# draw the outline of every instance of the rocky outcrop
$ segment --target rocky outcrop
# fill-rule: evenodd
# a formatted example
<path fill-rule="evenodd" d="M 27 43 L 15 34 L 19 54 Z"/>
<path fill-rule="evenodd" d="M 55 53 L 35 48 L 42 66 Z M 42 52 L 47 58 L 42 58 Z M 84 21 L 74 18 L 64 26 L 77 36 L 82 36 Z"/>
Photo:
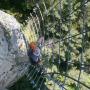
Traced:
<path fill-rule="evenodd" d="M 13 16 L 10 15 L 0 10 L 0 87 L 6 87 L 11 84 L 11 82 L 15 81 L 18 77 L 19 78 L 20 75 L 21 77 L 21 73 L 19 72 L 23 72 L 23 71 L 25 67 L 26 64 L 27 66 L 28 59 L 27 55 L 27 51 L 25 43 L 22 32 L 20 31 L 21 29 L 20 25 Z"/>

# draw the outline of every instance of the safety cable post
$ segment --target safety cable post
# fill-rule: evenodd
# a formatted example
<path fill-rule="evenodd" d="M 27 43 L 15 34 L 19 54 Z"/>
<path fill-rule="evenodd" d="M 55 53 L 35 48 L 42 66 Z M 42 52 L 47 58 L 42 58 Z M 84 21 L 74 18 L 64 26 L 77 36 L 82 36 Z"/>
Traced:
<path fill-rule="evenodd" d="M 60 48 L 61 43 L 62 33 L 61 28 L 62 30 L 62 10 L 61 6 L 62 0 L 60 0 L 59 11 L 60 15 L 58 16 L 60 16 L 59 25 L 59 36 L 60 34 L 59 43 L 59 61 L 58 62 L 60 66 L 60 54 L 61 54 L 60 50 L 61 46 Z"/>
<path fill-rule="evenodd" d="M 36 22 L 35 22 L 35 18 L 33 17 L 32 13 L 30 13 L 31 19 L 32 19 L 32 24 L 31 25 L 32 25 L 33 31 L 35 33 L 35 31 L 38 38 L 38 34 L 37 33 L 38 33 L 38 28 Z M 35 36 L 33 38 L 35 38 Z M 35 13 L 35 11 L 34 12 Z M 34 34 L 35 35 L 35 34 Z"/>
<path fill-rule="evenodd" d="M 38 68 L 36 66 L 35 70 L 32 75 L 29 79 L 30 81 L 38 71 Z"/>
<path fill-rule="evenodd" d="M 59 39 L 59 58 L 58 65 L 59 63 L 58 68 L 59 71 L 60 61 L 61 63 L 60 54 L 61 54 L 60 50 L 61 46 L 60 48 L 61 44 L 62 32 L 62 10 L 61 6 L 62 4 L 62 0 L 58 0 L 60 1 L 59 7 L 59 11 L 60 15 L 58 16 L 60 16 L 59 27 L 59 36 L 60 34 Z M 63 89 L 63 86 L 61 86 L 61 89 Z M 59 76 L 58 74 L 57 77 Z M 60 85 L 60 84 L 59 83 L 59 85 Z"/>
<path fill-rule="evenodd" d="M 66 0 L 68 4 L 68 15 L 67 20 L 68 18 L 67 28 L 68 26 L 68 32 L 67 37 L 68 39 L 66 41 L 68 45 L 67 46 L 67 50 L 66 48 L 65 54 L 67 54 L 65 57 L 66 61 L 65 59 L 66 64 L 66 68 L 65 72 L 66 70 L 65 75 L 66 73 L 63 84 L 64 86 L 66 82 L 66 77 L 67 79 L 66 75 L 68 74 L 68 66 L 69 68 L 68 63 L 70 61 L 71 57 L 71 53 L 70 49 L 71 39 L 69 38 L 71 35 L 70 31 L 71 33 L 71 16 L 72 4 L 72 0 Z M 66 57 L 67 55 L 68 57 L 69 58 Z M 61 89 L 63 90 L 63 88 Z"/>
<path fill-rule="evenodd" d="M 29 77 L 32 73 L 34 71 L 35 67 L 33 67 L 33 68 L 29 74 L 28 73 L 27 78 L 29 78 Z"/>
<path fill-rule="evenodd" d="M 42 73 L 37 80 L 35 85 L 34 88 L 37 84 L 38 86 L 39 81 L 42 76 Z"/>
<path fill-rule="evenodd" d="M 34 85 L 35 83 L 35 79 L 37 78 L 38 74 L 40 71 L 39 69 L 35 74 L 36 74 L 34 78 L 34 74 L 33 76 L 30 80 L 32 79 L 31 83 Z M 33 88 L 34 88 L 34 87 L 33 86 Z"/>
<path fill-rule="evenodd" d="M 34 22 L 36 30 L 35 31 L 36 31 L 36 34 L 38 39 L 39 38 L 39 34 L 38 33 L 41 28 L 40 28 L 40 22 L 38 16 L 37 16 L 37 11 L 36 10 L 37 10 L 37 8 L 36 9 L 33 9 L 34 14 L 35 13 L 35 20 L 32 21 Z M 35 21 L 35 20 L 37 20 Z M 36 22 L 36 21 L 38 21 Z"/>
<path fill-rule="evenodd" d="M 36 6 L 38 9 L 40 14 L 40 17 L 41 17 L 41 22 L 40 23 L 42 22 L 42 28 L 40 27 L 39 33 L 38 34 L 39 34 L 39 37 L 38 38 L 41 38 L 42 36 L 44 36 L 45 30 L 44 30 L 44 17 L 43 17 L 43 14 L 38 3 L 36 4 Z M 42 54 L 42 46 L 40 46 L 41 54 Z M 41 25 L 40 25 L 41 26 Z M 45 38 L 45 37 L 44 38 Z"/>
<path fill-rule="evenodd" d="M 84 57 L 85 48 L 85 44 L 84 46 L 85 42 L 85 34 L 87 33 L 82 33 L 86 31 L 87 18 L 86 11 L 86 4 L 87 0 L 82 0 L 81 5 L 82 6 L 81 9 L 81 18 L 83 22 L 83 24 L 81 28 L 81 33 L 82 37 L 81 41 L 82 39 L 82 47 L 80 61 L 80 70 L 79 74 L 78 81 L 80 81 L 81 75 L 83 72 L 83 68 L 84 66 L 83 65 L 85 61 L 84 59 L 85 55 Z M 78 83 L 77 87 L 80 88 L 80 84 L 78 82 L 77 85 Z"/>
<path fill-rule="evenodd" d="M 53 29 L 52 34 L 54 35 L 52 36 L 53 42 L 52 52 L 52 56 L 51 60 L 52 58 L 51 63 L 51 72 L 53 72 L 53 66 L 55 62 L 54 59 L 54 51 L 55 43 L 54 42 L 55 38 L 55 34 L 53 33 L 55 33 Z M 55 8 L 53 8 L 50 13 L 51 13 L 52 17 L 52 22 L 55 22 L 54 9 Z M 51 8 L 52 6 L 54 1 L 51 1 L 50 6 L 51 4 Z M 53 90 L 55 89 L 55 83 L 54 81 Z M 53 73 L 51 77 L 53 78 L 54 77 Z"/>
<path fill-rule="evenodd" d="M 29 69 L 28 69 L 28 72 L 25 74 L 27 76 L 27 78 L 29 77 Z M 32 65 L 30 65 L 31 66 L 31 69 L 34 69 L 32 68 Z M 29 68 L 30 68 L 30 67 Z"/>

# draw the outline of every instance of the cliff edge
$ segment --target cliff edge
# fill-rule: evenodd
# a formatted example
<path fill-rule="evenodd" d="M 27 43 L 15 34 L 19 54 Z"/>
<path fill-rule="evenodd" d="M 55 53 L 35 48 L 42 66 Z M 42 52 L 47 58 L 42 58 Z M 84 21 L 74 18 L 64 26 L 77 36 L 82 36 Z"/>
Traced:
<path fill-rule="evenodd" d="M 6 87 L 8 86 L 21 76 L 23 75 L 21 74 L 25 72 L 25 68 L 28 64 L 28 59 L 26 45 L 24 40 L 23 35 L 21 31 L 20 23 L 12 16 L 0 10 L 0 87 Z"/>

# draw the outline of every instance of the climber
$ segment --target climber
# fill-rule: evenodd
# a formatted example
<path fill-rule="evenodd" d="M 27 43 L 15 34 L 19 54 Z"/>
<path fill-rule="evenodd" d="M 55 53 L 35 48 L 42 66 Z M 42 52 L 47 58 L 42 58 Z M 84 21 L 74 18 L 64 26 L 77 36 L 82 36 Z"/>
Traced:
<path fill-rule="evenodd" d="M 36 64 L 41 64 L 42 62 L 40 58 L 41 58 L 41 52 L 40 52 L 44 45 L 44 37 L 42 35 L 38 40 L 37 42 L 32 42 L 29 44 L 29 48 L 28 55 L 30 59 L 31 63 L 35 65 L 35 64 L 38 65 Z"/>
<path fill-rule="evenodd" d="M 40 57 L 41 55 L 39 47 L 36 46 L 38 45 L 34 42 L 31 42 L 29 45 L 29 49 L 28 54 L 31 64 L 35 65 L 39 64 L 40 60 Z"/>

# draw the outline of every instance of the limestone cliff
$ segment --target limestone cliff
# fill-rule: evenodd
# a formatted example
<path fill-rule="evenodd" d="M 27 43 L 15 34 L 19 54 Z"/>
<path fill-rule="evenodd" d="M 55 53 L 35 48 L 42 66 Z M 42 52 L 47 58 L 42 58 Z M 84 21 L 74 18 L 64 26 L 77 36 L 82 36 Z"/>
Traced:
<path fill-rule="evenodd" d="M 0 10 L 0 87 L 7 87 L 9 85 L 21 76 L 23 75 L 20 73 L 23 73 L 26 65 L 27 65 L 28 60 L 27 53 L 26 45 L 23 37 L 23 34 L 22 34 L 20 25 L 14 17 Z"/>

